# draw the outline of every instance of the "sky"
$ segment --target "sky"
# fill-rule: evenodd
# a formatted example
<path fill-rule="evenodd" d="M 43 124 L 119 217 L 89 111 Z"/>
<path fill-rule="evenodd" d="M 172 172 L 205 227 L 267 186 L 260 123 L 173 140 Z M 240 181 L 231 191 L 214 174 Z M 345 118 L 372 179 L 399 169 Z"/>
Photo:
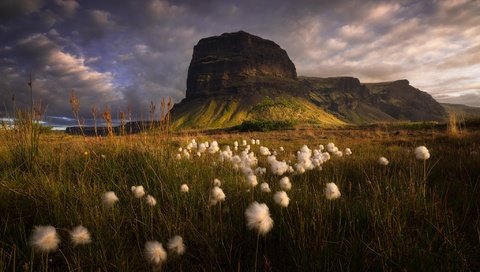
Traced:
<path fill-rule="evenodd" d="M 89 116 L 93 105 L 101 110 L 107 106 L 114 112 L 132 110 L 135 115 L 147 110 L 150 100 L 158 104 L 162 98 L 171 97 L 176 103 L 185 97 L 187 71 L 195 44 L 202 38 L 241 30 L 274 41 L 286 50 L 296 67 L 298 75 L 322 77 L 339 76 L 355 76 L 365 83 L 408 79 L 413 86 L 429 93 L 440 102 L 465 104 L 480 107 L 480 1 L 474 0 L 428 1 L 364 1 L 280 0 L 276 1 L 258 0 L 231 1 L 221 0 L 140 0 L 130 1 L 108 0 L 77 1 L 73 0 L 0 0 L 0 112 L 11 108 L 13 96 L 18 106 L 29 101 L 28 79 L 32 73 L 34 99 L 42 103 L 47 115 L 72 116 L 69 100 L 70 91 L 74 90 L 79 99 L 82 114 Z"/>

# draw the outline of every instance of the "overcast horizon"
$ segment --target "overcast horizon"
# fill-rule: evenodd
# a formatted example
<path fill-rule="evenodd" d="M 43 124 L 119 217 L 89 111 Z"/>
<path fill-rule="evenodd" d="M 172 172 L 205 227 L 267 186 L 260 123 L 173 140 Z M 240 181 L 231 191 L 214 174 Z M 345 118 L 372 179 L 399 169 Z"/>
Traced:
<path fill-rule="evenodd" d="M 276 1 L 220 1 L 176 1 L 146 0 L 122 2 L 111 0 L 98 1 L 28 0 L 0 0 L 0 71 L 2 75 L 0 96 L 2 110 L 9 107 L 13 95 L 18 104 L 29 100 L 27 81 L 29 74 L 33 74 L 35 99 L 47 105 L 47 115 L 72 116 L 69 101 L 70 90 L 74 89 L 79 98 L 83 115 L 88 115 L 93 104 L 102 109 L 106 104 L 114 111 L 126 110 L 130 106 L 137 114 L 152 101 L 159 103 L 161 98 L 169 96 L 177 103 L 185 96 L 187 72 L 194 46 L 201 38 L 242 30 L 275 42 L 285 49 L 295 65 L 298 75 L 322 77 L 339 76 L 351 76 L 359 78 L 362 83 L 408 79 L 411 85 L 430 94 L 440 102 L 464 104 L 480 108 L 480 1 L 464 0 L 450 1 L 363 1 L 360 6 L 358 1 Z"/>

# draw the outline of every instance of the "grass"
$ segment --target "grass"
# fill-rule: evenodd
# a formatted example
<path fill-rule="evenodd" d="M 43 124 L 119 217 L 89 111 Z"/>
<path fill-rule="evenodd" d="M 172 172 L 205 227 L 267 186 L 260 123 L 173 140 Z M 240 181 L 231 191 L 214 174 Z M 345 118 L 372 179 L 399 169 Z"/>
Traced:
<path fill-rule="evenodd" d="M 146 240 L 157 240 L 165 245 L 173 235 L 182 235 L 187 248 L 184 256 L 169 255 L 163 268 L 167 271 L 252 271 L 256 266 L 259 271 L 338 271 L 342 270 L 475 271 L 480 270 L 480 168 L 480 133 L 473 131 L 452 137 L 445 133 L 427 129 L 403 130 L 395 136 L 386 130 L 364 128 L 360 130 L 327 130 L 311 129 L 283 131 L 210 135 L 175 135 L 167 140 L 151 131 L 147 134 L 101 138 L 87 138 L 50 133 L 39 138 L 38 151 L 32 167 L 24 168 L 13 149 L 11 131 L 0 130 L 0 271 L 38 271 L 42 269 L 42 256 L 33 252 L 27 241 L 35 225 L 54 225 L 62 238 L 59 250 L 49 254 L 49 268 L 56 271 L 147 271 L 153 268 L 144 260 L 143 251 Z M 311 149 L 332 141 L 342 150 L 349 146 L 354 154 L 348 157 L 334 157 L 323 165 L 323 171 L 313 170 L 301 175 L 289 175 L 293 188 L 287 193 L 291 200 L 287 208 L 276 207 L 272 194 L 278 190 L 280 178 L 269 173 L 258 177 L 260 183 L 266 180 L 272 189 L 270 194 L 261 193 L 258 187 L 248 191 L 243 174 L 232 169 L 231 163 L 219 161 L 218 154 L 175 160 L 179 147 L 185 147 L 194 136 L 198 142 L 217 140 L 221 146 L 233 145 L 233 141 L 260 139 L 261 144 L 279 152 L 277 159 L 295 162 L 295 153 L 306 143 Z M 253 200 L 267 204 L 274 222 L 273 229 L 258 242 L 258 263 L 255 263 L 258 234 L 246 228 L 244 211 Z M 67 231 L 80 224 L 89 229 L 93 242 L 89 245 L 72 247 Z M 208 204 L 213 178 L 220 178 L 226 197 L 225 202 L 211 208 Z M 424 164 L 414 158 L 413 149 L 420 145 L 427 145 L 432 156 L 427 162 L 426 194 L 422 194 Z M 146 191 L 157 199 L 158 203 L 154 208 L 133 197 L 129 187 L 133 185 L 143 185 Z M 336 182 L 342 194 L 339 200 L 329 201 L 323 196 L 323 188 L 327 182 Z M 102 193 L 113 190 L 121 201 L 111 210 L 105 210 L 101 203 Z M 268 168 L 265 156 L 259 156 L 258 145 L 251 147 L 259 159 L 259 166 Z M 379 156 L 384 156 L 391 162 L 386 168 L 376 164 Z M 182 183 L 188 184 L 190 192 L 183 195 L 179 190 Z M 285 147 L 285 152 L 278 151 L 280 146 Z"/>
<path fill-rule="evenodd" d="M 178 114 L 172 124 L 172 129 L 218 129 L 238 126 L 245 122 L 279 122 L 315 124 L 325 126 L 340 126 L 345 125 L 345 122 L 319 108 L 305 99 L 296 97 L 278 98 L 273 99 L 265 96 L 259 103 L 253 103 L 247 98 L 233 100 L 213 99 L 207 102 L 201 103 L 189 102 L 193 104 Z"/>

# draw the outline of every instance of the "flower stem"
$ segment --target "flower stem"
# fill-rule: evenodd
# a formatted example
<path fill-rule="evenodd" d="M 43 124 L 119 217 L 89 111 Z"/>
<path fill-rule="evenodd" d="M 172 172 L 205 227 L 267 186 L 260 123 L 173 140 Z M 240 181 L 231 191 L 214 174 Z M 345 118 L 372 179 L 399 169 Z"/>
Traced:
<path fill-rule="evenodd" d="M 258 253 L 259 240 L 260 234 L 257 235 L 256 249 L 255 258 L 254 271 L 257 271 L 257 267 Z"/>

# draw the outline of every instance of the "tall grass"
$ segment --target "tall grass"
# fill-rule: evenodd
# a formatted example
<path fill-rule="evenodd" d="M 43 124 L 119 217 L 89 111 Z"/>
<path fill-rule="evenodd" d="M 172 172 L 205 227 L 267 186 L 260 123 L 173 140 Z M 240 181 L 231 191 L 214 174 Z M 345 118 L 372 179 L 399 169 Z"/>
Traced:
<path fill-rule="evenodd" d="M 34 271 L 41 269 L 41 259 L 33 256 L 27 240 L 35 225 L 53 225 L 58 229 L 62 239 L 59 251 L 50 254 L 50 267 L 59 271 L 148 271 L 151 267 L 144 260 L 142 252 L 146 241 L 157 240 L 162 243 L 177 234 L 183 236 L 187 249 L 185 256 L 169 257 L 163 268 L 167 271 L 251 271 L 256 267 L 262 271 L 337 271 L 341 270 L 474 271 L 480 269 L 478 254 L 480 247 L 480 175 L 478 167 L 480 163 L 478 132 L 461 137 L 418 135 L 407 138 L 370 140 L 377 132 L 355 132 L 351 136 L 317 131 L 310 137 L 291 131 L 283 134 L 276 133 L 199 136 L 198 142 L 215 138 L 222 146 L 254 136 L 263 140 L 262 144 L 272 148 L 284 146 L 287 152 L 279 152 L 278 159 L 293 160 L 296 151 L 304 144 L 312 146 L 333 141 L 340 147 L 350 147 L 354 152 L 352 156 L 333 159 L 324 164 L 323 171 L 313 170 L 301 175 L 290 176 L 293 187 L 289 193 L 290 205 L 283 209 L 274 203 L 273 194 L 262 193 L 258 187 L 249 191 L 240 172 L 234 171 L 229 162 L 220 162 L 217 154 L 176 161 L 175 153 L 191 139 L 178 136 L 168 141 L 159 141 L 154 133 L 128 137 L 86 138 L 50 134 L 39 141 L 39 152 L 33 168 L 18 169 L 14 157 L 3 144 L 0 149 L 0 268 L 19 270 L 25 267 Z M 246 228 L 244 213 L 252 199 L 268 205 L 274 222 L 273 230 L 258 241 L 258 264 L 254 263 L 257 245 L 257 233 Z M 66 231 L 80 224 L 88 228 L 92 234 L 92 243 L 85 246 L 72 247 Z M 428 146 L 432 155 L 427 169 L 425 194 L 423 194 L 423 163 L 416 160 L 412 150 L 419 144 Z M 220 206 L 209 206 L 209 197 L 213 178 L 220 178 L 227 199 Z M 134 198 L 129 188 L 133 185 L 143 185 L 146 191 L 159 201 L 155 207 L 148 206 L 143 199 Z M 341 190 L 341 199 L 329 202 L 322 193 L 327 182 L 335 182 Z M 107 191 L 114 191 L 120 199 L 114 209 L 106 210 L 101 205 L 101 195 Z M 259 183 L 267 181 L 274 192 L 279 190 L 278 177 L 268 173 L 259 177 Z M 381 154 L 389 158 L 390 163 L 386 168 L 375 163 Z M 180 186 L 185 182 L 190 188 L 189 193 L 180 193 Z M 259 156 L 261 166 L 266 166 L 266 158 Z M 2 138 L 3 143 L 9 143 L 10 138 Z M 258 146 L 251 146 L 257 154 Z M 293 139 L 289 144 L 283 139 Z"/>

